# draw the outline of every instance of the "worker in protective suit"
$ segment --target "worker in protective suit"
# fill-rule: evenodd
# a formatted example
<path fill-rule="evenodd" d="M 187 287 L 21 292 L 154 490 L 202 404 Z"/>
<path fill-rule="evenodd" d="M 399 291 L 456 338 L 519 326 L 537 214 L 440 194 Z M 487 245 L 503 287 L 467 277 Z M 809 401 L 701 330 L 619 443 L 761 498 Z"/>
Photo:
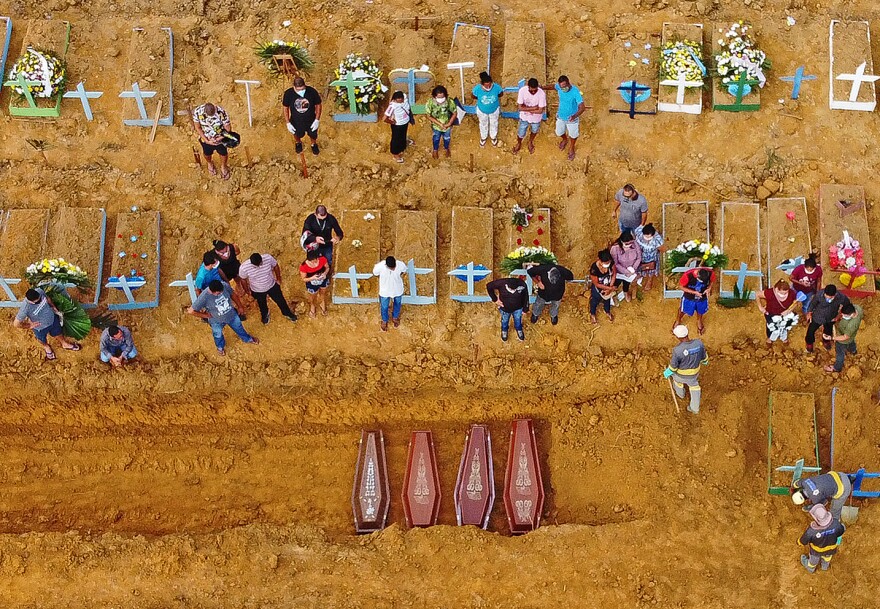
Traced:
<path fill-rule="evenodd" d="M 791 499 L 795 505 L 804 505 L 807 501 L 812 505 L 824 505 L 830 501 L 830 507 L 826 506 L 835 519 L 840 520 L 842 509 L 852 493 L 852 483 L 850 477 L 845 473 L 833 471 L 809 478 L 802 478 L 794 482 L 791 489 Z"/>
<path fill-rule="evenodd" d="M 687 326 L 681 325 L 676 325 L 672 332 L 679 342 L 673 350 L 670 363 L 662 374 L 666 379 L 671 377 L 675 393 L 682 400 L 685 396 L 685 384 L 690 390 L 690 402 L 687 408 L 692 414 L 698 414 L 701 400 L 701 388 L 699 382 L 700 365 L 708 365 L 708 356 L 703 342 L 699 339 L 689 339 L 689 332 Z"/>
<path fill-rule="evenodd" d="M 832 515 L 822 504 L 811 506 L 809 513 L 813 517 L 813 521 L 806 530 L 798 541 L 799 545 L 809 550 L 809 555 L 801 555 L 800 560 L 804 568 L 813 574 L 820 563 L 823 571 L 828 570 L 833 556 L 837 552 L 841 537 L 845 531 L 844 525 Z"/>

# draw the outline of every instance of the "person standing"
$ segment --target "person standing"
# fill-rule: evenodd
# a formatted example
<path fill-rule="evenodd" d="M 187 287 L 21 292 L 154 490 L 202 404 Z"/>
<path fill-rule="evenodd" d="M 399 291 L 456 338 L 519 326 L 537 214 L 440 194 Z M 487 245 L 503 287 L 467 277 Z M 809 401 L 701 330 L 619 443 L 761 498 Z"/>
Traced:
<path fill-rule="evenodd" d="M 480 147 L 484 147 L 488 138 L 492 140 L 492 145 L 497 147 L 499 142 L 497 138 L 500 113 L 500 98 L 503 94 L 503 88 L 495 82 L 486 71 L 479 73 L 480 83 L 473 88 L 472 95 L 476 102 L 476 113 L 479 121 L 480 139 Z"/>
<path fill-rule="evenodd" d="M 208 285 L 211 281 L 221 279 L 219 260 L 214 250 L 210 250 L 203 255 L 203 261 L 198 270 L 194 282 L 197 294 L 206 289 Z"/>
<path fill-rule="evenodd" d="M 832 335 L 823 334 L 823 339 L 832 341 L 835 346 L 835 361 L 833 365 L 824 367 L 825 372 L 841 372 L 843 368 L 846 352 L 855 355 L 857 351 L 855 339 L 863 318 L 864 313 L 862 307 L 846 301 L 841 307 L 841 316 L 837 322 Z"/>
<path fill-rule="evenodd" d="M 330 264 L 327 259 L 316 250 L 306 252 L 306 259 L 299 267 L 300 275 L 305 284 L 308 295 L 308 299 L 310 307 L 309 316 L 313 318 L 316 317 L 316 306 L 320 306 L 321 314 L 327 316 L 326 297 L 326 292 L 329 284 Z"/>
<path fill-rule="evenodd" d="M 817 254 L 811 252 L 804 262 L 793 269 L 790 277 L 796 296 L 802 303 L 802 310 L 805 315 L 810 303 L 822 287 L 823 270 L 817 263 Z"/>
<path fill-rule="evenodd" d="M 500 311 L 501 321 L 501 338 L 505 343 L 508 339 L 509 325 L 512 316 L 515 330 L 520 341 L 525 340 L 522 322 L 522 315 L 529 310 L 529 294 L 526 282 L 517 277 L 508 277 L 489 282 L 486 286 L 487 292 L 492 302 Z"/>
<path fill-rule="evenodd" d="M 620 231 L 628 230 L 633 231 L 639 226 L 643 226 L 647 223 L 648 211 L 648 203 L 644 195 L 638 193 L 632 184 L 627 184 L 615 194 L 615 205 L 612 213 L 612 217 L 617 219 Z"/>
<path fill-rule="evenodd" d="M 226 355 L 223 330 L 227 324 L 243 342 L 257 344 L 259 340 L 252 336 L 245 330 L 239 312 L 243 309 L 240 300 L 229 284 L 218 280 L 213 280 L 208 284 L 208 288 L 199 295 L 187 312 L 196 317 L 207 320 L 211 328 L 213 337 L 218 353 L 222 356 Z"/>
<path fill-rule="evenodd" d="M 512 151 L 515 155 L 519 152 L 526 134 L 529 133 L 528 148 L 530 154 L 534 152 L 534 140 L 537 134 L 547 106 L 546 94 L 536 78 L 530 78 L 525 86 L 520 88 L 518 92 L 517 103 L 519 111 L 519 121 L 517 133 L 517 142 Z"/>
<path fill-rule="evenodd" d="M 239 276 L 244 292 L 251 294 L 257 302 L 263 324 L 269 324 L 269 312 L 267 302 L 267 297 L 271 298 L 279 308 L 283 316 L 293 322 L 297 321 L 296 315 L 290 308 L 283 294 L 281 287 L 281 273 L 280 266 L 272 255 L 267 254 L 252 253 L 248 260 L 241 265 Z"/>
<path fill-rule="evenodd" d="M 845 526 L 838 520 L 834 518 L 831 514 L 822 504 L 811 506 L 809 511 L 813 521 L 798 540 L 799 546 L 806 547 L 809 551 L 808 555 L 801 555 L 800 560 L 803 567 L 810 573 L 814 574 L 821 561 L 822 571 L 829 570 L 833 556 L 837 553 L 840 539 L 846 530 Z"/>
<path fill-rule="evenodd" d="M 225 142 L 224 134 L 232 131 L 231 122 L 227 113 L 222 107 L 210 103 L 206 103 L 195 108 L 192 116 L 193 122 L 210 174 L 214 176 L 218 174 L 212 157 L 215 152 L 220 156 L 220 174 L 223 180 L 228 180 L 231 174 L 228 164 L 228 152 Z"/>
<path fill-rule="evenodd" d="M 133 340 L 131 332 L 127 327 L 113 325 L 104 329 L 101 335 L 100 342 L 99 351 L 100 361 L 111 364 L 111 369 L 117 369 L 122 367 L 136 358 L 138 353 Z"/>
<path fill-rule="evenodd" d="M 614 262 L 615 278 L 614 286 L 621 288 L 627 302 L 632 301 L 631 288 L 637 277 L 637 270 L 642 260 L 642 252 L 631 231 L 626 230 L 621 233 L 616 242 L 610 249 L 611 256 Z"/>
<path fill-rule="evenodd" d="M 432 98 L 425 104 L 426 114 L 432 126 L 432 157 L 435 159 L 439 158 L 439 147 L 442 139 L 446 157 L 450 156 L 450 147 L 452 127 L 455 121 L 457 108 L 454 101 L 449 99 L 446 87 L 439 85 L 432 90 Z"/>
<path fill-rule="evenodd" d="M 384 121 L 390 125 L 391 133 L 390 152 L 395 161 L 399 163 L 404 163 L 403 154 L 407 146 L 407 131 L 412 117 L 410 105 L 407 100 L 405 94 L 401 91 L 395 91 L 392 95 L 391 100 L 384 114 Z"/>
<path fill-rule="evenodd" d="M 579 136 L 579 125 L 580 117 L 586 109 L 582 95 L 579 89 L 571 84 L 567 76 L 561 75 L 558 79 L 555 89 L 559 97 L 559 104 L 556 121 L 555 131 L 557 136 L 561 138 L 559 149 L 564 152 L 569 147 L 568 160 L 572 161 L 575 157 L 576 143 Z"/>
<path fill-rule="evenodd" d="M 828 284 L 823 291 L 823 295 L 813 298 L 807 309 L 807 317 L 808 325 L 805 339 L 806 353 L 813 353 L 816 332 L 821 327 L 823 331 L 823 336 L 832 336 L 834 331 L 834 322 L 838 319 L 842 306 L 850 301 L 848 297 L 839 291 L 834 284 Z M 826 349 L 830 351 L 832 344 L 832 340 L 823 338 L 823 343 Z"/>
<path fill-rule="evenodd" d="M 852 482 L 847 473 L 832 471 L 808 478 L 801 478 L 795 481 L 791 488 L 791 498 L 793 503 L 799 506 L 803 505 L 808 501 L 811 505 L 825 505 L 830 501 L 829 511 L 834 518 L 840 520 L 842 515 L 842 510 L 850 496 L 852 492 Z"/>
<path fill-rule="evenodd" d="M 701 387 L 699 383 L 700 365 L 708 365 L 708 356 L 703 343 L 700 339 L 690 339 L 688 328 L 683 325 L 677 325 L 673 330 L 673 335 L 678 339 L 679 343 L 673 350 L 670 362 L 663 374 L 666 379 L 671 377 L 675 393 L 681 400 L 685 398 L 684 385 L 688 386 L 690 393 L 690 402 L 686 410 L 694 414 L 698 414 L 701 400 Z"/>
<path fill-rule="evenodd" d="M 313 213 L 306 218 L 303 224 L 303 235 L 309 234 L 308 238 L 318 244 L 317 250 L 320 255 L 326 258 L 328 266 L 332 265 L 334 245 L 340 242 L 345 237 L 337 218 L 329 213 L 325 205 L 318 205 Z"/>
<path fill-rule="evenodd" d="M 391 319 L 394 327 L 399 327 L 404 286 L 402 275 L 407 272 L 407 265 L 393 256 L 389 256 L 385 260 L 374 264 L 373 275 L 379 277 L 379 295 L 381 320 L 380 325 L 382 332 L 387 331 L 389 316 L 389 308 L 392 308 Z"/>
<path fill-rule="evenodd" d="M 715 273 L 711 268 L 698 267 L 686 271 L 678 283 L 683 293 L 678 313 L 673 327 L 679 325 L 684 315 L 691 316 L 696 315 L 698 322 L 698 331 L 702 335 L 705 330 L 702 317 L 708 312 L 708 301 L 715 278 Z"/>
<path fill-rule="evenodd" d="M 311 141 L 311 150 L 314 155 L 318 155 L 320 151 L 317 141 L 319 124 L 322 113 L 322 100 L 317 90 L 307 85 L 302 77 L 296 77 L 293 82 L 293 86 L 285 91 L 282 98 L 283 113 L 288 131 L 294 136 L 296 155 L 303 152 L 302 138 L 307 134 Z"/>
<path fill-rule="evenodd" d="M 13 327 L 32 330 L 34 336 L 44 350 L 46 360 L 55 360 L 56 356 L 52 348 L 47 341 L 48 336 L 57 337 L 64 350 L 78 351 L 82 348 L 78 343 L 67 340 L 62 333 L 63 321 L 59 312 L 42 288 L 33 288 L 28 290 L 17 314 L 13 321 Z"/>
<path fill-rule="evenodd" d="M 591 323 L 597 324 L 596 312 L 600 302 L 610 322 L 614 322 L 614 316 L 611 310 L 612 300 L 616 292 L 613 268 L 613 258 L 609 250 L 605 249 L 598 252 L 597 260 L 591 265 L 589 271 L 590 289 L 589 310 Z"/>
<path fill-rule="evenodd" d="M 759 293 L 757 299 L 757 305 L 760 312 L 764 314 L 766 335 L 766 343 L 769 347 L 774 342 L 771 338 L 773 322 L 772 318 L 775 316 L 783 316 L 793 312 L 797 305 L 797 300 L 787 281 L 783 279 L 779 279 L 772 288 L 766 289 Z M 783 344 L 789 344 L 787 334 L 783 341 Z"/>
<path fill-rule="evenodd" d="M 222 279 L 229 283 L 235 282 L 236 287 L 239 287 L 239 271 L 242 264 L 237 257 L 240 251 L 237 245 L 220 240 L 214 240 L 212 243 L 214 248 L 214 252 L 219 262 L 219 269 Z"/>
<path fill-rule="evenodd" d="M 636 239 L 636 243 L 641 249 L 642 254 L 640 264 L 637 269 L 639 277 L 643 280 L 642 287 L 646 292 L 651 290 L 653 286 L 654 278 L 659 275 L 660 259 L 660 254 L 665 251 L 663 236 L 657 233 L 656 229 L 653 224 L 648 223 L 643 226 L 636 228 L 633 233 Z"/>
<path fill-rule="evenodd" d="M 561 301 L 565 292 L 566 282 L 575 280 L 573 274 L 569 269 L 557 264 L 545 264 L 533 266 L 526 271 L 532 279 L 537 289 L 537 295 L 530 319 L 533 324 L 537 322 L 545 306 L 549 305 L 549 313 L 552 326 L 558 322 L 558 313 Z"/>

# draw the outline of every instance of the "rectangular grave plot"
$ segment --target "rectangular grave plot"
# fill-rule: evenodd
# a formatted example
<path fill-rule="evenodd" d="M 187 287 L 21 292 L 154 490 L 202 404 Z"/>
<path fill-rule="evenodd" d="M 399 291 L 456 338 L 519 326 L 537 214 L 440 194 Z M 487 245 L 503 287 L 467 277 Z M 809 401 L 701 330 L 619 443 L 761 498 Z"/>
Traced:
<path fill-rule="evenodd" d="M 457 23 L 454 30 L 452 42 L 449 54 L 448 63 L 455 63 L 474 62 L 474 68 L 464 69 L 463 77 L 464 87 L 463 91 L 459 70 L 446 70 L 446 77 L 439 80 L 445 81 L 450 95 L 454 97 L 459 97 L 463 105 L 467 98 L 466 94 L 473 85 L 479 82 L 479 72 L 484 71 L 489 71 L 490 57 L 491 32 L 488 28 L 470 24 Z"/>
<path fill-rule="evenodd" d="M 873 112 L 876 107 L 876 90 L 870 39 L 870 29 L 868 21 L 845 21 L 831 20 L 829 32 L 829 47 L 830 51 L 829 66 L 829 103 L 831 109 L 866 111 Z"/>
<path fill-rule="evenodd" d="M 436 302 L 437 275 L 437 217 L 434 211 L 417 211 L 397 210 L 396 215 L 395 238 L 395 257 L 408 264 L 412 258 L 416 269 L 433 269 L 428 273 L 417 272 L 415 278 L 416 294 L 412 293 L 409 277 L 405 276 L 404 281 L 406 288 L 404 301 L 413 304 L 432 304 Z M 419 299 L 414 299 L 417 293 Z"/>
<path fill-rule="evenodd" d="M 702 110 L 702 102 L 704 86 L 682 86 L 680 95 L 678 86 L 658 84 L 658 111 L 693 114 L 700 114 Z M 682 41 L 688 41 L 697 43 L 701 49 L 698 56 L 705 66 L 707 60 L 702 56 L 703 36 L 703 24 L 663 23 L 660 52 L 662 63 L 662 51 L 666 44 Z M 703 76 L 699 79 L 685 81 L 691 83 L 709 81 L 708 76 Z M 671 75 L 671 79 L 678 80 L 677 75 Z M 661 69 L 658 64 L 657 69 Z"/>
<path fill-rule="evenodd" d="M 6 279 L 22 279 L 20 283 L 10 287 L 17 298 L 21 299 L 29 286 L 24 280 L 24 273 L 27 266 L 43 258 L 46 246 L 49 215 L 49 209 L 18 209 L 5 212 L 2 223 L 2 233 L 0 233 L 0 276 Z M 5 292 L 0 291 L 0 300 L 7 298 Z"/>
<path fill-rule="evenodd" d="M 766 256 L 765 267 L 769 285 L 773 284 L 776 278 L 782 276 L 783 271 L 776 269 L 786 260 L 791 260 L 801 257 L 806 257 L 812 250 L 806 199 L 801 196 L 791 198 L 772 198 L 767 200 L 767 206 L 765 214 L 764 233 L 766 244 Z"/>
<path fill-rule="evenodd" d="M 378 279 L 372 275 L 372 269 L 381 259 L 380 249 L 381 239 L 381 212 L 377 210 L 344 210 L 340 221 L 345 233 L 345 239 L 334 247 L 334 278 L 332 284 L 332 297 L 334 303 L 347 304 L 364 304 L 378 301 Z M 352 266 L 355 270 L 356 290 L 352 290 L 351 279 L 349 275 Z"/>
<path fill-rule="evenodd" d="M 22 45 L 22 54 L 29 47 L 39 50 L 47 51 L 63 59 L 66 58 L 68 47 L 71 27 L 69 22 L 60 20 L 43 20 L 31 20 L 28 25 Z M 13 92 L 10 97 L 9 111 L 11 116 L 28 117 L 59 117 L 61 101 L 64 91 L 60 91 L 52 98 L 38 97 L 34 96 L 35 108 L 31 107 L 26 98 Z M 11 33 L 11 21 L 8 26 Z M 8 73 L 2 76 L 7 78 Z"/>
<path fill-rule="evenodd" d="M 119 214 L 116 223 L 115 232 L 112 236 L 113 246 L 113 258 L 111 262 L 111 272 L 106 286 L 107 290 L 108 309 L 115 310 L 135 309 L 156 307 L 158 303 L 160 275 L 160 241 L 161 229 L 159 212 L 135 212 Z M 120 277 L 124 277 L 131 290 L 134 302 L 130 302 L 121 286 Z"/>
<path fill-rule="evenodd" d="M 792 479 L 792 472 L 777 472 L 776 468 L 782 466 L 794 466 L 799 459 L 804 459 L 805 467 L 818 467 L 819 463 L 814 394 L 808 393 L 799 393 L 772 391 L 769 397 L 770 421 L 768 435 L 769 488 L 789 489 Z"/>
<path fill-rule="evenodd" d="M 60 257 L 80 267 L 87 275 L 94 287 L 78 291 L 81 302 L 96 305 L 100 294 L 103 275 L 103 261 L 106 225 L 106 215 L 104 209 L 94 208 L 68 208 L 59 208 L 50 218 L 46 251 L 48 256 L 53 258 Z"/>
<path fill-rule="evenodd" d="M 609 109 L 616 113 L 628 113 L 632 107 L 629 101 L 633 94 L 631 91 L 623 91 L 618 88 L 633 82 L 640 86 L 650 87 L 650 91 L 638 89 L 635 93 L 637 100 L 646 95 L 645 101 L 637 101 L 634 108 L 635 113 L 656 114 L 657 106 L 658 75 L 659 71 L 657 48 L 660 43 L 660 36 L 655 33 L 642 33 L 634 34 L 619 34 L 612 42 L 611 56 L 608 73 Z M 645 45 L 651 45 L 646 50 Z M 628 48 L 625 43 L 631 44 Z"/>
<path fill-rule="evenodd" d="M 820 252 L 824 271 L 823 280 L 825 284 L 834 283 L 841 288 L 848 288 L 840 279 L 842 271 L 832 269 L 829 259 L 829 247 L 842 239 L 844 230 L 848 231 L 851 237 L 859 242 L 863 250 L 864 266 L 869 269 L 875 268 L 869 234 L 865 190 L 863 186 L 834 184 L 836 185 L 821 185 L 819 196 Z M 867 276 L 862 285 L 854 284 L 854 289 L 849 291 L 856 296 L 864 296 L 873 295 L 876 291 L 871 276 Z M 860 205 L 860 209 L 852 213 L 842 216 L 838 205 L 838 201 L 846 201 L 855 205 Z"/>
<path fill-rule="evenodd" d="M 542 246 L 552 251 L 551 226 L 551 212 L 550 208 L 537 208 L 534 211 L 527 227 L 521 227 L 521 230 L 510 222 L 508 223 L 507 240 L 508 252 L 512 251 L 518 247 Z"/>
<path fill-rule="evenodd" d="M 156 116 L 160 99 L 162 103 L 159 125 L 172 125 L 173 117 L 172 80 L 173 64 L 173 36 L 170 28 L 148 27 L 132 29 L 128 60 L 128 64 L 123 80 L 123 87 L 128 91 L 135 82 L 142 91 L 156 92 L 154 96 L 142 99 L 146 113 L 146 119 L 141 115 L 136 99 L 126 98 L 123 105 L 123 122 L 127 125 L 148 127 L 152 125 Z"/>
<path fill-rule="evenodd" d="M 741 202 L 722 202 L 721 207 L 722 220 L 721 225 L 721 249 L 728 257 L 727 270 L 738 270 L 744 262 L 750 271 L 763 271 L 760 223 L 760 209 L 757 203 Z M 746 277 L 744 287 L 755 295 L 763 288 L 763 281 L 756 277 Z M 732 292 L 737 280 L 735 276 L 723 275 L 719 278 L 720 289 L 724 292 Z"/>
<path fill-rule="evenodd" d="M 738 104 L 736 94 L 731 94 L 728 89 L 729 83 L 723 83 L 721 78 L 714 78 L 711 85 L 713 110 L 718 111 L 730 111 L 734 112 L 745 111 L 756 111 L 760 109 L 761 103 L 761 88 L 756 84 L 751 84 L 748 93 L 742 96 Z M 721 51 L 718 43 L 719 37 L 728 30 L 730 23 L 715 24 L 711 33 L 712 45 L 712 56 L 709 61 L 714 61 L 714 57 Z M 757 46 L 761 48 L 761 42 L 753 28 L 751 32 L 756 42 Z"/>
<path fill-rule="evenodd" d="M 516 95 L 514 89 L 518 90 L 520 81 L 535 77 L 543 86 L 547 81 L 545 27 L 543 23 L 508 21 L 505 25 L 504 48 L 502 78 L 499 84 L 508 90 L 502 98 L 502 110 L 506 112 L 517 112 Z"/>
<path fill-rule="evenodd" d="M 450 271 L 473 263 L 475 268 L 481 265 L 488 269 L 493 269 L 493 209 L 470 207 L 454 207 L 452 213 L 452 221 Z M 485 283 L 491 280 L 491 274 L 482 280 L 474 280 L 474 297 L 468 297 L 467 282 L 454 276 L 450 276 L 450 297 L 455 300 L 475 302 L 484 302 L 489 300 L 485 288 Z"/>
<path fill-rule="evenodd" d="M 364 55 L 368 55 L 378 62 L 379 57 L 377 55 L 381 50 L 383 46 L 383 39 L 379 34 L 371 32 L 349 31 L 345 31 L 340 34 L 337 44 L 337 59 L 339 63 L 348 55 L 354 53 L 360 53 Z"/>
<path fill-rule="evenodd" d="M 690 202 L 673 202 L 663 203 L 662 210 L 662 232 L 667 249 L 673 249 L 680 244 L 693 239 L 709 240 L 709 224 L 708 201 L 694 201 Z M 678 283 L 681 275 L 675 274 L 666 274 L 664 269 L 664 296 L 668 298 L 676 298 L 681 296 Z"/>

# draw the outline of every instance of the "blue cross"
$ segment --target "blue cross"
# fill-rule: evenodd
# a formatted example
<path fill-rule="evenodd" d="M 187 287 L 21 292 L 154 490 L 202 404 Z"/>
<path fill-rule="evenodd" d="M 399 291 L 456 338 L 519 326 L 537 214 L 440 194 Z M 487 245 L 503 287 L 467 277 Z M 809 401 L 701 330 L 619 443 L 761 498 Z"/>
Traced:
<path fill-rule="evenodd" d="M 19 307 L 21 303 L 12 291 L 9 286 L 17 284 L 21 282 L 21 279 L 15 278 L 5 278 L 0 275 L 0 289 L 6 295 L 6 300 L 0 301 L 0 307 Z"/>
<path fill-rule="evenodd" d="M 339 304 L 362 304 L 376 302 L 377 298 L 367 298 L 359 296 L 358 280 L 367 280 L 374 276 L 370 273 L 357 273 L 355 265 L 351 265 L 347 272 L 334 274 L 334 279 L 349 279 L 351 297 L 341 297 L 333 296 L 332 301 Z"/>
<path fill-rule="evenodd" d="M 196 289 L 192 273 L 190 272 L 186 274 L 186 275 L 184 280 L 176 280 L 169 283 L 169 287 L 187 287 L 191 301 L 191 302 L 195 302 L 196 298 L 197 298 Z"/>
<path fill-rule="evenodd" d="M 803 473 L 813 473 L 821 471 L 820 467 L 805 466 L 804 464 L 805 460 L 802 458 L 797 460 L 794 466 L 780 466 L 775 468 L 776 471 L 785 472 L 793 472 L 792 484 L 801 478 Z"/>
<path fill-rule="evenodd" d="M 409 291 L 409 295 L 404 295 L 402 301 L 406 304 L 423 305 L 436 303 L 436 286 L 434 295 L 428 296 L 419 295 L 417 291 L 416 278 L 417 275 L 424 275 L 435 272 L 433 268 L 419 268 L 415 266 L 414 259 L 411 258 L 407 264 L 407 268 Z"/>
<path fill-rule="evenodd" d="M 140 116 L 140 121 L 147 121 L 151 126 L 152 122 L 147 113 L 144 103 L 144 99 L 152 98 L 156 95 L 156 91 L 141 91 L 139 84 L 134 82 L 130 91 L 124 91 L 119 94 L 119 98 L 132 98 L 135 100 Z"/>
<path fill-rule="evenodd" d="M 616 88 L 623 95 L 628 92 L 629 102 L 629 110 L 621 110 L 611 109 L 610 113 L 624 113 L 629 115 L 629 118 L 634 119 L 636 115 L 655 115 L 657 111 L 636 111 L 636 104 L 640 101 L 644 101 L 648 98 L 640 99 L 638 98 L 647 91 L 650 97 L 651 87 L 637 83 L 633 80 L 622 84 Z"/>
<path fill-rule="evenodd" d="M 416 104 L 416 86 L 420 84 L 425 84 L 430 82 L 432 78 L 426 77 L 417 77 L 415 74 L 417 68 L 409 68 L 405 77 L 396 77 L 392 80 L 392 84 L 407 84 L 409 102 L 413 114 L 425 114 L 425 104 Z"/>
<path fill-rule="evenodd" d="M 482 280 L 493 272 L 488 269 L 474 269 L 474 262 L 469 262 L 462 268 L 454 269 L 446 274 L 453 276 L 465 276 L 467 284 L 467 295 L 451 295 L 451 299 L 460 302 L 489 302 L 488 294 L 480 296 L 474 295 L 475 280 Z"/>
<path fill-rule="evenodd" d="M 803 81 L 809 81 L 818 79 L 815 75 L 804 75 L 805 67 L 801 66 L 796 69 L 794 76 L 786 76 L 780 77 L 780 80 L 793 83 L 793 87 L 791 95 L 791 100 L 797 100 L 799 97 L 801 86 Z"/>
<path fill-rule="evenodd" d="M 752 271 L 748 270 L 747 264 L 742 262 L 738 270 L 722 270 L 721 272 L 722 276 L 733 276 L 737 277 L 736 285 L 739 293 L 742 294 L 744 290 L 744 284 L 747 277 L 754 277 L 758 278 L 760 283 L 763 279 L 763 273 L 760 271 Z M 731 291 L 720 290 L 720 295 L 724 298 L 733 297 L 734 293 Z M 753 293 L 751 295 L 751 299 L 755 299 L 757 294 Z"/>
<path fill-rule="evenodd" d="M 68 91 L 62 96 L 65 98 L 77 98 L 81 101 L 85 115 L 88 121 L 93 121 L 93 116 L 89 100 L 90 99 L 95 99 L 100 97 L 104 94 L 101 92 L 94 92 L 86 91 L 82 81 L 77 84 L 75 91 Z"/>
<path fill-rule="evenodd" d="M 804 260 L 803 256 L 795 257 L 797 258 L 784 260 L 783 263 L 776 267 L 777 270 L 781 270 L 786 273 L 790 275 L 797 266 L 803 264 Z"/>

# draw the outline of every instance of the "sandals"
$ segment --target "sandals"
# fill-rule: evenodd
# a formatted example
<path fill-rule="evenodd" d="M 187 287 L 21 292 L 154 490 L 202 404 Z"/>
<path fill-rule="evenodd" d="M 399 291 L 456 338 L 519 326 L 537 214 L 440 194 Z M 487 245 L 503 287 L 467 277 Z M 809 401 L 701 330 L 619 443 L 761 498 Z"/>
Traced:
<path fill-rule="evenodd" d="M 80 351 L 82 346 L 77 343 L 72 343 L 70 347 L 66 346 L 63 346 L 63 349 L 71 351 Z"/>
<path fill-rule="evenodd" d="M 209 174 L 212 176 L 216 176 L 217 174 L 217 170 L 215 166 L 209 164 L 208 167 Z"/>
<path fill-rule="evenodd" d="M 226 352 L 225 349 L 220 349 L 218 348 L 217 350 L 219 355 L 222 356 L 226 356 Z"/>
<path fill-rule="evenodd" d="M 512 150 L 513 155 L 514 154 L 518 154 L 518 153 L 521 149 L 521 141 L 518 141 L 518 142 L 514 147 Z"/>
<path fill-rule="evenodd" d="M 528 146 L 528 150 L 530 154 L 533 154 L 535 150 L 535 147 L 533 143 L 529 143 Z"/>
<path fill-rule="evenodd" d="M 52 351 L 45 351 L 45 359 L 49 361 L 56 360 L 57 358 L 56 354 Z"/>
<path fill-rule="evenodd" d="M 221 178 L 224 180 L 228 180 L 231 176 L 231 170 L 227 168 L 225 171 L 221 171 Z"/>
<path fill-rule="evenodd" d="M 698 327 L 698 331 L 700 335 L 703 335 L 705 330 L 705 326 L 703 324 L 699 324 Z"/>
<path fill-rule="evenodd" d="M 572 162 L 575 158 L 575 153 L 573 152 L 569 152 L 568 156 L 568 160 Z"/>
<path fill-rule="evenodd" d="M 559 143 L 558 147 L 560 151 L 564 151 L 567 145 L 567 140 L 563 140 Z"/>

